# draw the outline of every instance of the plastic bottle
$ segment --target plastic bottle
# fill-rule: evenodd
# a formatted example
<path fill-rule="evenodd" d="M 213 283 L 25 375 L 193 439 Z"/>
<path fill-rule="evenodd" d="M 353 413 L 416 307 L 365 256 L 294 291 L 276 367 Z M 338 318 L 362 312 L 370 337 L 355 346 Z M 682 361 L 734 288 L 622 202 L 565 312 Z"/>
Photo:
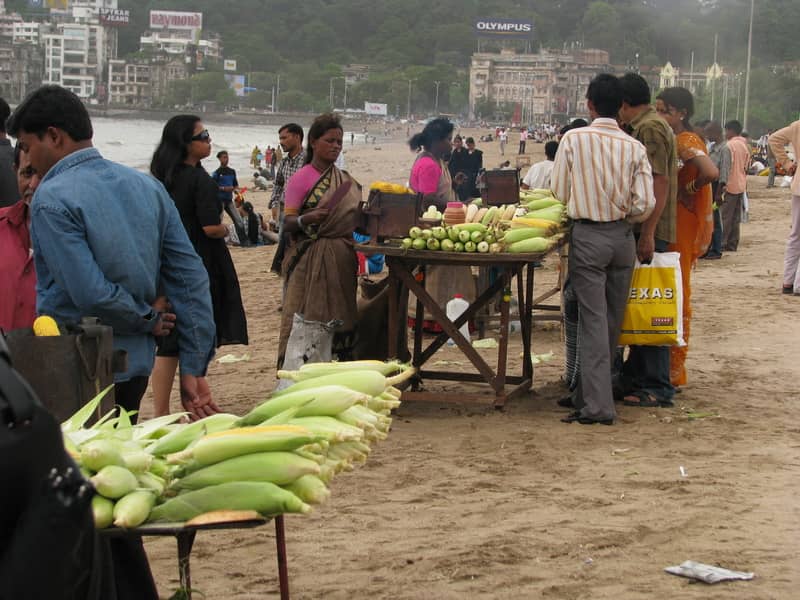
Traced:
<path fill-rule="evenodd" d="M 447 302 L 446 309 L 446 313 L 449 320 L 454 321 L 469 308 L 469 303 L 465 300 L 461 294 L 455 294 L 453 298 Z M 466 321 L 459 329 L 463 337 L 469 342 L 470 338 L 469 330 L 469 326 Z M 450 338 L 447 343 L 450 347 L 456 343 Z"/>

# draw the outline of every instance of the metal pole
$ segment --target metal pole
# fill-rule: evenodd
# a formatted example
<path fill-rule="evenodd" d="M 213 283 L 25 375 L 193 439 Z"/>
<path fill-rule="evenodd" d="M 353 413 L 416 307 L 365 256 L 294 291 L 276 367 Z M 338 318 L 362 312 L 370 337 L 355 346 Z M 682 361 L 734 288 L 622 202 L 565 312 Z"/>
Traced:
<path fill-rule="evenodd" d="M 715 79 L 717 60 L 717 56 L 718 34 L 715 34 L 714 41 L 714 59 L 712 68 L 711 87 L 712 85 L 711 93 L 712 91 L 711 98 L 710 117 L 712 121 L 714 119 L 715 97 Z"/>
<path fill-rule="evenodd" d="M 434 81 L 436 87 L 435 96 L 435 105 L 434 110 L 435 116 L 438 116 L 439 96 L 439 91 L 440 81 Z"/>
<path fill-rule="evenodd" d="M 411 96 L 412 84 L 412 80 L 408 79 L 408 89 L 407 110 L 407 120 L 410 120 L 410 108 Z"/>
<path fill-rule="evenodd" d="M 747 59 L 745 81 L 744 99 L 743 118 L 743 127 L 746 131 L 748 128 L 749 91 L 750 81 L 751 59 L 753 26 L 754 8 L 754 0 L 751 1 L 748 42 L 747 53 Z"/>
<path fill-rule="evenodd" d="M 332 112 L 335 108 L 334 103 L 334 95 L 333 84 L 334 78 L 330 78 L 329 83 L 329 102 Z"/>
<path fill-rule="evenodd" d="M 740 107 L 741 85 L 741 73 L 737 73 L 737 100 L 736 119 L 739 120 L 740 114 Z"/>
<path fill-rule="evenodd" d="M 723 76 L 723 90 L 722 97 L 721 120 L 724 125 L 727 118 L 728 89 L 728 78 L 727 74 Z"/>
<path fill-rule="evenodd" d="M 694 71 L 694 51 L 691 52 L 690 73 L 690 83 L 689 88 L 693 95 L 695 92 L 694 83 L 694 79 L 693 75 Z"/>
<path fill-rule="evenodd" d="M 344 83 L 344 88 L 343 107 L 346 113 L 347 107 L 347 81 L 346 77 L 343 77 Z"/>
<path fill-rule="evenodd" d="M 273 106 L 274 108 L 273 112 L 275 112 L 279 109 L 277 105 L 279 101 L 280 87 L 280 76 L 278 73 L 277 78 L 277 87 L 274 100 Z"/>

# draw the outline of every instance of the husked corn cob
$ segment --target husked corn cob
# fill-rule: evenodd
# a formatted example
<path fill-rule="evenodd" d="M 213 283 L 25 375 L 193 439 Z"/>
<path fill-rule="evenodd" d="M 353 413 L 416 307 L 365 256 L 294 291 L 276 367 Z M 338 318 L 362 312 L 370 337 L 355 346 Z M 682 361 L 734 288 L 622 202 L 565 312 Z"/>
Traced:
<path fill-rule="evenodd" d="M 184 493 L 157 506 L 150 513 L 149 522 L 183 522 L 204 513 L 217 510 L 253 510 L 265 516 L 287 513 L 308 513 L 312 508 L 291 492 L 268 482 L 230 482 Z"/>
<path fill-rule="evenodd" d="M 281 371 L 281 374 L 286 374 L 287 378 L 297 381 L 302 381 L 319 377 L 326 375 L 351 371 L 369 370 L 378 372 L 385 376 L 404 370 L 409 366 L 398 361 L 359 360 L 361 361 L 349 361 L 322 363 L 308 363 L 302 366 L 296 371 Z"/>
<path fill-rule="evenodd" d="M 157 440 L 154 445 L 149 448 L 150 453 L 159 456 L 163 456 L 184 450 L 190 444 L 204 435 L 230 429 L 239 418 L 236 414 L 217 413 L 187 425 L 182 426 Z"/>
<path fill-rule="evenodd" d="M 366 402 L 367 398 L 361 393 L 353 389 L 339 385 L 329 385 L 319 384 L 308 388 L 296 390 L 293 385 L 287 393 L 276 394 L 272 397 L 252 410 L 237 422 L 237 426 L 257 425 L 291 408 L 299 407 L 296 416 L 303 416 L 336 414 L 357 402 Z M 378 373 L 374 373 L 379 377 L 384 377 Z"/>
<path fill-rule="evenodd" d="M 113 509 L 114 525 L 118 527 L 127 528 L 134 528 L 144 523 L 155 503 L 155 494 L 149 490 L 136 490 L 126 495 L 118 500 Z"/>
<path fill-rule="evenodd" d="M 100 470 L 90 481 L 101 495 L 111 499 L 118 499 L 132 491 L 138 487 L 138 483 L 136 477 L 126 468 L 114 465 L 108 465 Z"/>
<path fill-rule="evenodd" d="M 160 477 L 150 472 L 145 472 L 137 474 L 137 480 L 141 488 L 145 488 L 154 491 L 157 496 L 160 496 L 164 491 L 167 483 Z"/>
<path fill-rule="evenodd" d="M 264 452 L 243 455 L 219 462 L 193 472 L 173 482 L 172 487 L 179 490 L 193 490 L 229 482 L 242 481 L 265 481 L 279 485 L 285 485 L 306 474 L 319 474 L 320 468 L 318 463 L 291 452 Z"/>
<path fill-rule="evenodd" d="M 238 456 L 257 452 L 290 451 L 318 440 L 319 436 L 306 428 L 294 425 L 272 425 L 274 426 L 247 427 L 219 432 L 205 436 L 184 451 L 168 456 L 168 461 L 173 464 L 191 461 L 198 467 L 205 466 Z"/>
<path fill-rule="evenodd" d="M 102 529 L 109 527 L 113 521 L 113 516 L 114 502 L 111 500 L 100 495 L 95 495 L 92 499 L 92 508 L 95 528 Z"/>
<path fill-rule="evenodd" d="M 312 504 L 321 504 L 330 498 L 330 492 L 324 482 L 318 476 L 312 475 L 305 475 L 290 484 L 283 487 L 293 493 L 303 501 Z"/>
<path fill-rule="evenodd" d="M 526 239 L 534 237 L 545 237 L 550 233 L 550 228 L 536 227 L 530 227 L 528 228 L 521 228 L 509 230 L 502 239 L 503 243 L 508 244 L 514 243 Z"/>

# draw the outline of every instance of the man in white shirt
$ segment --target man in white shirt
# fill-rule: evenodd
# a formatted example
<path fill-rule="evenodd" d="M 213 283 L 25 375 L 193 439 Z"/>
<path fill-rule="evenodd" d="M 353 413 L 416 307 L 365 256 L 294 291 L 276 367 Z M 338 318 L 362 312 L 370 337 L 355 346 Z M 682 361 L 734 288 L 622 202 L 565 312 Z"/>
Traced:
<path fill-rule="evenodd" d="M 612 391 L 611 370 L 630 286 L 637 248 L 630 223 L 645 221 L 655 208 L 652 171 L 644 145 L 621 130 L 616 120 L 623 101 L 622 82 L 611 74 L 600 74 L 591 81 L 586 95 L 589 112 L 593 119 L 590 126 L 567 131 L 562 139 L 553 168 L 551 187 L 556 197 L 563 201 L 573 222 L 569 259 L 569 273 L 580 308 L 579 336 L 580 344 L 578 349 L 580 369 L 573 404 L 576 410 L 561 421 L 570 423 L 611 425 L 616 415 Z"/>
<path fill-rule="evenodd" d="M 524 178 L 520 187 L 524 190 L 531 189 L 549 189 L 552 170 L 559 142 L 551 141 L 545 144 L 544 148 L 546 159 L 531 166 Z"/>

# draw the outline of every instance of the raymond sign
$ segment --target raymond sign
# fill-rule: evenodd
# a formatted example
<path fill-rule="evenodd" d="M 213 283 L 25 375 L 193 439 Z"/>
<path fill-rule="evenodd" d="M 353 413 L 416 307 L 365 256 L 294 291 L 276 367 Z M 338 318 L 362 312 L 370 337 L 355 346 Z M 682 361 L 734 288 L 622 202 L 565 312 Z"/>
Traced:
<path fill-rule="evenodd" d="M 224 71 L 236 71 L 237 69 L 237 61 L 232 59 L 225 59 L 223 63 L 223 67 Z"/>
<path fill-rule="evenodd" d="M 98 14 L 100 23 L 109 26 L 122 26 L 130 24 L 130 11 L 125 9 L 115 9 L 99 8 Z"/>
<path fill-rule="evenodd" d="M 489 19 L 485 20 L 476 20 L 475 27 L 476 34 L 481 37 L 532 39 L 534 31 L 534 24 L 530 21 L 522 21 L 503 19 Z"/>
<path fill-rule="evenodd" d="M 387 116 L 387 104 L 375 103 L 369 102 L 365 102 L 364 110 L 367 115 L 383 116 Z"/>
<path fill-rule="evenodd" d="M 202 30 L 203 13 L 182 12 L 172 11 L 160 11 L 152 10 L 150 13 L 150 29 L 165 29 Z"/>

